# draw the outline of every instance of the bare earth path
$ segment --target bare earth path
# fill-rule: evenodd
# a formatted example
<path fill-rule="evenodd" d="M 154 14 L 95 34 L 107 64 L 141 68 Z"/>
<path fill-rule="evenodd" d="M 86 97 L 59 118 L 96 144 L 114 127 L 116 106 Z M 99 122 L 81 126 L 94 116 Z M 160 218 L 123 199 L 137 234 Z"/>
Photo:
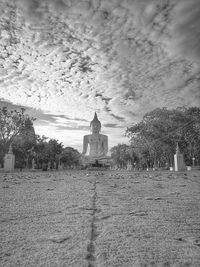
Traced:
<path fill-rule="evenodd" d="M 200 172 L 175 173 L 165 172 L 105 172 L 68 171 L 64 172 L 22 173 L 8 174 L 0 173 L 0 194 L 1 202 L 0 233 L 1 252 L 0 257 L 0 266 L 6 267 L 11 266 L 43 266 L 62 267 L 66 266 L 83 267 L 97 267 L 172 266 L 181 267 L 200 266 Z"/>

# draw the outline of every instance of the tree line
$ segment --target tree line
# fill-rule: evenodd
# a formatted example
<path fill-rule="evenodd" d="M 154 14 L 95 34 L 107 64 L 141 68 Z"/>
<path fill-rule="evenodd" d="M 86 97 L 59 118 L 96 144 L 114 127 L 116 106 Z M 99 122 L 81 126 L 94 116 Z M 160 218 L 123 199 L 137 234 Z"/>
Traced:
<path fill-rule="evenodd" d="M 36 168 L 42 168 L 43 164 L 47 165 L 48 163 L 50 168 L 58 168 L 59 161 L 62 160 L 62 163 L 68 166 L 78 166 L 80 161 L 80 153 L 75 149 L 71 147 L 64 147 L 62 143 L 55 139 L 42 136 L 36 135 L 34 130 L 33 123 L 36 119 L 32 117 L 25 113 L 24 107 L 19 110 L 10 110 L 6 107 L 2 107 L 0 110 L 0 165 L 3 166 L 4 158 L 5 154 L 8 152 L 10 144 L 12 145 L 13 152 L 15 156 L 15 168 L 32 168 L 33 158 Z"/>
<path fill-rule="evenodd" d="M 173 166 L 174 155 L 178 144 L 181 152 L 184 156 L 186 165 L 191 166 L 193 163 L 200 164 L 200 108 L 196 107 L 182 107 L 169 110 L 166 108 L 158 108 L 144 115 L 141 121 L 132 125 L 126 129 L 125 134 L 129 139 L 129 145 L 125 144 L 119 144 L 111 148 L 111 156 L 116 165 L 121 168 L 126 167 L 129 161 L 133 166 L 144 169 L 150 167 L 162 167 Z M 62 143 L 57 140 L 43 136 L 35 135 L 33 124 L 35 118 L 31 117 L 25 113 L 25 109 L 18 110 L 9 110 L 5 106 L 0 109 L 0 163 L 3 167 L 4 154 L 8 152 L 9 146 L 12 142 L 13 151 L 16 156 L 16 168 L 24 167 L 31 168 L 33 158 L 38 168 L 44 163 L 49 163 L 52 168 L 58 165 L 60 158 L 66 166 L 79 166 L 81 163 L 81 154 L 75 149 L 71 147 L 64 148 Z"/>
<path fill-rule="evenodd" d="M 143 119 L 139 122 L 127 128 L 125 134 L 129 139 L 131 145 L 119 144 L 111 149 L 111 154 L 118 166 L 125 166 L 129 160 L 134 165 L 141 167 L 139 168 L 158 167 L 173 166 L 175 151 L 178 143 L 181 153 L 183 154 L 186 165 L 191 166 L 193 163 L 200 164 L 200 108 L 196 107 L 192 107 L 188 108 L 184 107 L 180 107 L 175 109 L 169 110 L 166 108 L 158 108 L 144 115 Z"/>

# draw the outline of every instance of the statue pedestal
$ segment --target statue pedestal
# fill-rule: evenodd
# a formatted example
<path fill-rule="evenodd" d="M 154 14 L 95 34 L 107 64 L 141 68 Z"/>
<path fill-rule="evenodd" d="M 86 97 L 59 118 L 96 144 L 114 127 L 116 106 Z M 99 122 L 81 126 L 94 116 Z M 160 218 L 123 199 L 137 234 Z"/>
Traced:
<path fill-rule="evenodd" d="M 13 172 L 14 170 L 15 160 L 15 156 L 12 154 L 9 153 L 5 155 L 4 162 L 4 171 L 7 172 Z"/>
<path fill-rule="evenodd" d="M 186 169 L 186 167 L 184 163 L 183 156 L 182 154 L 176 153 L 174 156 L 174 170 L 177 171 L 185 171 Z"/>
<path fill-rule="evenodd" d="M 110 167 L 111 163 L 112 163 L 112 159 L 109 157 L 98 157 L 100 158 L 95 157 L 93 158 L 88 156 L 84 156 L 83 158 L 82 156 L 82 165 L 90 167 L 96 167 L 101 168 L 106 167 Z"/>

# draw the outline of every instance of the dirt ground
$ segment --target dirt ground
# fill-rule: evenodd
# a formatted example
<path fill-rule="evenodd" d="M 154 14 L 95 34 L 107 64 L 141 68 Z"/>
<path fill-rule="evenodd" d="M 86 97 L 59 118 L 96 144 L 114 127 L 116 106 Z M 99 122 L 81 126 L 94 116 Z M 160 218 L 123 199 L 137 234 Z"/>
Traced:
<path fill-rule="evenodd" d="M 27 172 L 8 174 L 0 173 L 1 222 L 0 227 L 0 266 L 6 267 L 11 266 L 20 266 L 85 267 L 133 267 L 158 266 L 166 267 L 173 266 L 177 267 L 200 266 L 200 171 L 192 172 L 149 172 L 107 171 L 103 172 L 85 171 L 64 171 L 62 172 Z"/>

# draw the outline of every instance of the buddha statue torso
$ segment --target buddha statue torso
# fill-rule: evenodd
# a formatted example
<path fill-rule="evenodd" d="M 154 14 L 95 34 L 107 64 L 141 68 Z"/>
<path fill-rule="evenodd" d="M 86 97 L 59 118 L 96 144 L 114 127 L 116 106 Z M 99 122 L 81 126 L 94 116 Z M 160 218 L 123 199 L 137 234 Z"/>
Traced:
<path fill-rule="evenodd" d="M 89 157 L 95 158 L 102 157 L 106 156 L 106 155 L 108 151 L 108 139 L 106 135 L 99 134 L 97 135 L 91 135 L 93 134 L 84 136 L 84 145 L 83 154 L 86 154 L 88 145 L 89 145 L 90 150 L 89 151 Z"/>

